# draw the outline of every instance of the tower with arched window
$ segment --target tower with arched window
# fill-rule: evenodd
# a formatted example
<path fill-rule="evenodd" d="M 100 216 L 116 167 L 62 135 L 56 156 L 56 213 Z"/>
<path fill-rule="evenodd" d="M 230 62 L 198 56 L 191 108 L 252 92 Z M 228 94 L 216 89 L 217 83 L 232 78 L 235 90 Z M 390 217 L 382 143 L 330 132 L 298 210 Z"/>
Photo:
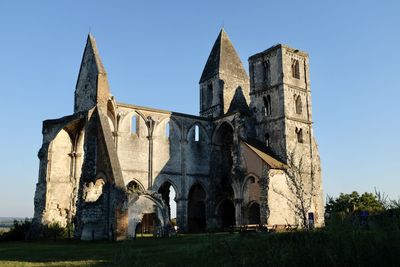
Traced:
<path fill-rule="evenodd" d="M 314 138 L 312 134 L 311 97 L 308 62 L 309 62 L 308 55 L 304 52 L 289 47 L 284 45 L 277 45 L 268 49 L 249 58 L 250 72 L 250 90 L 251 102 L 250 107 L 255 113 L 256 121 L 260 126 L 257 130 L 257 138 L 263 143 L 265 135 L 269 134 L 269 145 L 278 154 L 284 157 L 286 153 L 295 147 L 303 149 L 305 154 L 311 157 L 314 143 Z M 268 66 L 269 76 L 268 83 L 265 83 L 265 62 L 268 62 Z"/>

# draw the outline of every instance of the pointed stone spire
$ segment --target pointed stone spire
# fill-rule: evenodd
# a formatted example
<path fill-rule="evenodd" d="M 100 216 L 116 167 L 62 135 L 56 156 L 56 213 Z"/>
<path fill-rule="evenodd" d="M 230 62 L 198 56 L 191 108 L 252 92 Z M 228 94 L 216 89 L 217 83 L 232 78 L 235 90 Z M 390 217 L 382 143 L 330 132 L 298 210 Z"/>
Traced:
<path fill-rule="evenodd" d="M 214 44 L 200 79 L 200 115 L 204 117 L 209 117 L 216 118 L 230 112 L 241 110 L 244 106 L 241 100 L 237 98 L 243 96 L 246 104 L 249 102 L 249 78 L 237 53 L 224 29 L 222 28 Z M 236 92 L 240 88 L 241 94 L 237 95 Z M 240 107 L 236 106 L 240 103 Z"/>
<path fill-rule="evenodd" d="M 227 75 L 232 75 L 242 79 L 248 79 L 248 76 L 239 57 L 228 36 L 224 29 L 222 28 L 214 44 L 205 66 L 203 72 L 201 76 L 200 83 L 205 81 L 220 73 Z"/>
<path fill-rule="evenodd" d="M 74 112 L 86 111 L 92 108 L 98 104 L 105 105 L 110 95 L 109 87 L 107 78 L 107 74 L 100 58 L 94 37 L 90 34 L 88 34 L 87 41 L 82 60 L 75 91 L 75 103 Z"/>

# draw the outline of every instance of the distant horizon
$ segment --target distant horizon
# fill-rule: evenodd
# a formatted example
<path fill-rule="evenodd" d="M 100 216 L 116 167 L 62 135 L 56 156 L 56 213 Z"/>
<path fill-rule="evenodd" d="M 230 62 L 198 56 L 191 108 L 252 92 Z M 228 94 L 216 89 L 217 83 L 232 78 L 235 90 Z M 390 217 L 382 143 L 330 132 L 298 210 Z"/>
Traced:
<path fill-rule="evenodd" d="M 9 220 L 7 221 L 12 220 L 20 220 L 33 219 L 33 215 L 32 217 L 0 217 L 0 223 Z"/>

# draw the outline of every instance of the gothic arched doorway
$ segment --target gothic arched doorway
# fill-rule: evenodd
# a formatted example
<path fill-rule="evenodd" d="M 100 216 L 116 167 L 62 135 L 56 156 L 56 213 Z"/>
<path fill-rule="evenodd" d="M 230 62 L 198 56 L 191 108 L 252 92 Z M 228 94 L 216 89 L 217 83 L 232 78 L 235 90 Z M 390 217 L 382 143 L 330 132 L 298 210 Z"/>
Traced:
<path fill-rule="evenodd" d="M 168 207 L 168 213 L 171 224 L 173 220 L 176 220 L 176 202 L 175 200 L 176 196 L 176 192 L 174 187 L 171 183 L 167 181 L 159 188 L 158 193 L 160 193 L 165 203 Z"/>
<path fill-rule="evenodd" d="M 254 202 L 249 206 L 248 211 L 248 223 L 251 224 L 259 224 L 260 222 L 260 206 L 258 203 Z"/>
<path fill-rule="evenodd" d="M 188 232 L 201 232 L 205 231 L 206 225 L 206 209 L 205 202 L 206 194 L 203 188 L 200 184 L 196 184 L 192 186 L 189 192 L 188 205 Z"/>
<path fill-rule="evenodd" d="M 232 159 L 233 132 L 232 126 L 228 123 L 224 121 L 218 129 L 216 133 L 214 141 L 217 146 L 217 150 L 214 153 L 214 159 L 218 163 L 214 166 L 218 166 L 216 170 L 215 169 L 219 182 L 219 186 L 220 192 L 226 192 L 231 185 L 231 177 L 233 160 Z"/>
<path fill-rule="evenodd" d="M 234 131 L 232 125 L 227 122 L 223 122 L 217 129 L 213 138 L 213 142 L 215 145 L 212 154 L 212 162 L 214 162 L 211 170 L 216 193 L 215 196 L 216 202 L 220 204 L 216 208 L 216 218 L 218 227 L 222 229 L 235 224 L 235 209 L 231 199 L 234 199 L 234 193 L 232 187 L 232 166 L 233 164 L 232 151 Z"/>
<path fill-rule="evenodd" d="M 217 214 L 218 216 L 220 227 L 223 229 L 227 228 L 233 225 L 235 225 L 235 209 L 234 205 L 232 201 L 228 199 L 224 199 L 218 206 Z"/>

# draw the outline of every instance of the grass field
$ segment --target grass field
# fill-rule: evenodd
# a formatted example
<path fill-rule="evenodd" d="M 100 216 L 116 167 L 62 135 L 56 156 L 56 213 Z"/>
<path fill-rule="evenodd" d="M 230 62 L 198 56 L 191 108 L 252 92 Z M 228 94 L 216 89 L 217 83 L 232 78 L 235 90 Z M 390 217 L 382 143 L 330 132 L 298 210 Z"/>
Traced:
<path fill-rule="evenodd" d="M 168 238 L 140 238 L 136 240 L 120 242 L 90 242 L 68 241 L 4 242 L 0 244 L 0 266 L 220 266 L 364 266 L 398 266 L 399 262 L 398 255 L 400 251 L 400 233 L 357 231 L 332 233 L 325 231 L 315 231 L 317 232 L 232 234 L 226 233 L 216 234 L 186 235 Z"/>

